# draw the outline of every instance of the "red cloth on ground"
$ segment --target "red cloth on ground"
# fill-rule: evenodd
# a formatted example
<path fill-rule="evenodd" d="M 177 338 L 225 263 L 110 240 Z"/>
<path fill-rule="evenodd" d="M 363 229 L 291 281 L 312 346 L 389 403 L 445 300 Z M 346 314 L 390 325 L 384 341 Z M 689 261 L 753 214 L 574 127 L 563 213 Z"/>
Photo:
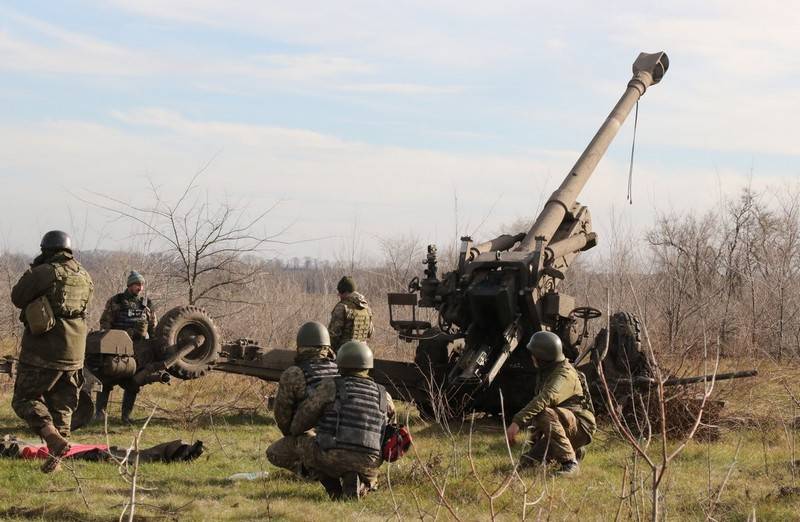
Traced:
<path fill-rule="evenodd" d="M 21 447 L 21 457 L 24 459 L 45 459 L 49 457 L 46 445 L 30 445 Z M 83 453 L 94 450 L 107 451 L 109 446 L 105 445 L 77 444 L 71 444 L 71 448 L 63 458 L 68 458 Z"/>

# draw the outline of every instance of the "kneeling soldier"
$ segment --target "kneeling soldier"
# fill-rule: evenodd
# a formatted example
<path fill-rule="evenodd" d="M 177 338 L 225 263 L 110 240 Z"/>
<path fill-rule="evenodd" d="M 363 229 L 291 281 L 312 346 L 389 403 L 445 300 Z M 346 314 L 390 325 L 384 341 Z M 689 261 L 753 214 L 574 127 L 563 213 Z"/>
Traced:
<path fill-rule="evenodd" d="M 559 462 L 561 466 L 557 473 L 564 475 L 576 474 L 579 468 L 575 452 L 591 442 L 596 426 L 588 391 L 579 373 L 566 359 L 563 353 L 561 340 L 556 334 L 549 332 L 536 332 L 531 338 L 527 346 L 537 370 L 536 396 L 520 411 L 515 415 L 507 430 L 507 438 L 513 445 L 521 428 L 534 427 L 530 442 L 533 446 L 521 457 L 523 466 L 547 460 Z"/>
<path fill-rule="evenodd" d="M 315 426 L 316 436 L 303 443 L 304 464 L 314 470 L 331 499 L 357 499 L 368 491 L 376 489 L 378 469 L 382 462 L 382 445 L 386 424 L 394 415 L 394 407 L 391 397 L 384 387 L 374 382 L 369 375 L 369 369 L 373 368 L 373 353 L 365 343 L 358 341 L 348 341 L 339 349 L 336 359 L 340 376 L 334 379 L 324 379 L 319 385 L 299 407 L 291 426 L 292 434 L 301 433 Z"/>
<path fill-rule="evenodd" d="M 320 323 L 312 321 L 302 325 L 297 334 L 297 352 L 294 365 L 286 369 L 281 375 L 274 407 L 275 420 L 284 437 L 270 445 L 266 452 L 269 462 L 278 467 L 288 469 L 304 477 L 309 476 L 309 470 L 303 468 L 298 448 L 304 444 L 297 439 L 307 438 L 313 439 L 314 433 L 303 433 L 293 436 L 290 431 L 291 425 L 298 407 L 302 401 L 306 399 L 310 390 L 314 389 L 324 378 L 332 378 L 338 375 L 337 366 L 334 360 L 334 353 L 330 346 L 330 340 L 327 328 Z"/>

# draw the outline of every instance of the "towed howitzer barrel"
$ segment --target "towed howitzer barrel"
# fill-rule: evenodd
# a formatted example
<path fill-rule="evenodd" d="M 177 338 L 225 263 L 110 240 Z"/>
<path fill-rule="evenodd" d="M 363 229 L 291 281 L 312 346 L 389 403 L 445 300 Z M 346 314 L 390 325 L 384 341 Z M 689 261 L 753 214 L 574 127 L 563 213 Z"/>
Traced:
<path fill-rule="evenodd" d="M 759 375 L 757 370 L 742 371 L 686 377 L 681 378 L 673 377 L 669 378 L 663 382 L 663 386 L 678 386 L 703 382 L 727 380 L 742 378 L 753 377 Z M 632 379 L 633 384 L 639 386 L 653 386 L 657 385 L 657 380 L 649 377 L 637 376 Z M 631 379 L 621 379 L 617 382 L 631 382 Z"/>
<path fill-rule="evenodd" d="M 135 383 L 140 386 L 156 382 L 166 383 L 170 382 L 171 378 L 167 370 L 176 364 L 180 359 L 202 346 L 205 341 L 205 336 L 201 335 L 194 335 L 182 340 L 177 346 L 168 348 L 172 352 L 166 359 L 149 363 L 139 370 L 136 373 L 132 378 Z"/>
<path fill-rule="evenodd" d="M 619 129 L 633 107 L 649 86 L 656 84 L 662 79 L 668 68 L 669 62 L 665 52 L 651 54 L 640 53 L 633 65 L 633 78 L 629 81 L 627 89 L 560 186 L 551 196 L 534 223 L 516 250 L 526 252 L 534 251 L 537 237 L 542 237 L 544 246 L 550 241 L 566 215 L 574 205 L 578 196 L 616 135 Z"/>

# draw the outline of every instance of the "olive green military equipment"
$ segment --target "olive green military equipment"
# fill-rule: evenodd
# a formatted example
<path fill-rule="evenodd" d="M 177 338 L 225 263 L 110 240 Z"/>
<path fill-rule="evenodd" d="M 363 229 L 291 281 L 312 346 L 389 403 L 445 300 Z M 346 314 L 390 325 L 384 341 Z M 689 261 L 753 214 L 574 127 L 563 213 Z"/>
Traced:
<path fill-rule="evenodd" d="M 72 247 L 70 236 L 65 232 L 57 230 L 53 230 L 46 233 L 42 238 L 40 245 L 41 251 L 50 250 L 66 250 L 71 252 Z"/>
<path fill-rule="evenodd" d="M 356 291 L 356 287 L 355 282 L 352 277 L 348 276 L 343 276 L 340 280 L 337 285 L 337 291 L 340 293 L 350 293 Z"/>
<path fill-rule="evenodd" d="M 365 342 L 351 340 L 342 345 L 337 353 L 336 360 L 337 366 L 341 369 L 372 369 L 374 364 L 372 351 Z"/>
<path fill-rule="evenodd" d="M 455 269 L 439 277 L 437 248 L 429 245 L 424 277 L 412 279 L 408 286 L 410 294 L 389 294 L 391 324 L 404 340 L 419 341 L 415 360 L 435 389 L 443 389 L 448 407 L 457 411 L 476 410 L 496 414 L 501 412 L 500 396 L 504 398 L 506 412 L 519 410 L 532 397 L 537 373 L 526 350 L 517 350 L 520 345 L 525 346 L 534 332 L 549 332 L 561 339 L 563 356 L 574 361 L 589 344 L 587 328 L 580 330 L 579 324 L 600 315 L 599 311 L 588 307 L 576 308 L 574 298 L 560 291 L 566 272 L 580 253 L 597 245 L 597 235 L 593 230 L 589 209 L 577 202 L 577 198 L 630 112 L 649 88 L 662 80 L 669 66 L 667 54 L 661 52 L 652 54 L 641 53 L 633 64 L 633 73 L 622 95 L 573 167 L 568 172 L 527 231 L 501 235 L 488 241 L 474 243 L 471 237 L 463 237 Z M 432 308 L 437 312 L 437 323 L 417 319 L 416 306 Z M 632 355 L 639 366 L 633 370 L 648 376 L 647 359 L 638 351 Z M 397 306 L 412 306 L 411 320 L 403 319 L 391 309 Z M 615 355 L 619 347 L 612 337 L 609 351 L 616 351 L 611 358 L 615 364 L 626 357 Z"/>
<path fill-rule="evenodd" d="M 74 318 L 83 316 L 89 301 L 92 295 L 94 286 L 91 278 L 84 268 L 76 263 L 74 267 L 63 263 L 53 263 L 56 278 L 56 282 L 47 296 L 56 317 Z"/>
<path fill-rule="evenodd" d="M 537 332 L 532 336 L 527 344 L 527 349 L 538 361 L 545 362 L 560 362 L 565 360 L 561 339 L 555 333 L 542 331 L 543 332 Z"/>
<path fill-rule="evenodd" d="M 297 347 L 312 347 L 331 346 L 330 338 L 328 330 L 323 324 L 315 321 L 310 321 L 303 324 L 298 331 L 296 339 L 296 343 Z"/>
<path fill-rule="evenodd" d="M 35 299 L 25 307 L 24 312 L 25 319 L 29 329 L 33 335 L 40 335 L 49 331 L 55 326 L 55 317 L 49 301 L 45 295 Z"/>

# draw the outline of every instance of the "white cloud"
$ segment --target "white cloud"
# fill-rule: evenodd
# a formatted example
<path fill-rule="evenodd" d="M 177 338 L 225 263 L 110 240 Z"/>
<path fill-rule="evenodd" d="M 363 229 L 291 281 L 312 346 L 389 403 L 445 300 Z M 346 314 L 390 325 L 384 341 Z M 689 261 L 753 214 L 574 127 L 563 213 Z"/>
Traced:
<path fill-rule="evenodd" d="M 134 202 L 147 201 L 148 176 L 166 192 L 174 191 L 220 150 L 203 180 L 203 186 L 213 198 L 226 198 L 255 208 L 268 206 L 278 199 L 285 200 L 271 221 L 276 228 L 295 222 L 286 239 L 294 240 L 326 236 L 337 238 L 322 245 L 314 243 L 285 249 L 287 255 L 329 255 L 351 231 L 355 219 L 364 237 L 400 235 L 412 230 L 426 241 L 449 242 L 455 240 L 453 199 L 459 198 L 459 233 L 473 233 L 496 201 L 495 209 L 477 234 L 483 237 L 518 217 L 530 216 L 558 185 L 580 152 L 533 150 L 513 156 L 470 153 L 447 153 L 421 149 L 374 145 L 342 139 L 307 130 L 189 119 L 173 111 L 154 108 L 114 113 L 125 128 L 74 121 L 61 121 L 23 127 L 0 126 L 0 163 L 7 188 L 0 196 L 0 205 L 20 223 L 11 242 L 20 249 L 24 239 L 67 219 L 67 206 L 80 215 L 85 206 L 67 195 L 69 191 L 95 190 Z M 626 167 L 606 158 L 578 200 L 592 208 L 597 230 L 605 230 L 613 204 L 638 225 L 651 223 L 656 208 L 706 208 L 719 191 L 736 191 L 746 181 L 746 173 L 694 169 L 675 172 L 650 159 L 636 163 L 635 206 L 625 207 Z M 94 212 L 95 235 L 115 229 Z M 770 179 L 762 176 L 756 183 L 765 184 Z"/>

